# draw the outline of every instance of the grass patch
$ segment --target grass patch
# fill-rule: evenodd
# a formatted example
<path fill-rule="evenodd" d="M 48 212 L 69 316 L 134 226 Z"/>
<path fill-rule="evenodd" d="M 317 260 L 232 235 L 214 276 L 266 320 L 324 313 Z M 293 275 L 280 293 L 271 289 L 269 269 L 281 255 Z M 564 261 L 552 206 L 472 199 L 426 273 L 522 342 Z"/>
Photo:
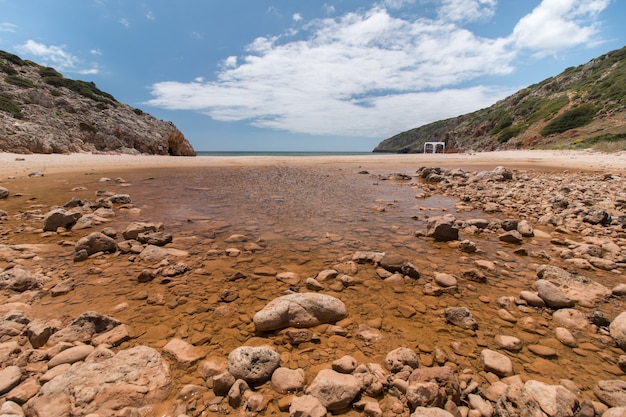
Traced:
<path fill-rule="evenodd" d="M 10 113 L 14 117 L 19 119 L 23 117 L 20 106 L 12 100 L 12 98 L 8 96 L 0 94 L 0 111 L 4 111 Z"/>
<path fill-rule="evenodd" d="M 34 87 L 34 84 L 30 79 L 22 77 L 15 75 L 7 75 L 4 79 L 7 83 L 18 86 L 24 88 L 30 88 Z"/>
<path fill-rule="evenodd" d="M 561 133 L 571 129 L 583 126 L 591 122 L 598 111 L 598 107 L 589 104 L 587 105 L 583 105 L 572 109 L 564 113 L 557 117 L 540 131 L 541 135 L 548 136 L 552 134 Z"/>

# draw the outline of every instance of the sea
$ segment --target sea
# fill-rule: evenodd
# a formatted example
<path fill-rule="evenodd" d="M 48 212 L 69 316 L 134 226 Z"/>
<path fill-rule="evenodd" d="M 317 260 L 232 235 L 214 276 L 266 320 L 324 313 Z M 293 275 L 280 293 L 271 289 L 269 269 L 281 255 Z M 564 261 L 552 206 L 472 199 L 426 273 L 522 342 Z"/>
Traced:
<path fill-rule="evenodd" d="M 197 156 L 305 156 L 331 156 L 372 155 L 372 152 L 339 152 L 317 151 L 197 151 Z"/>

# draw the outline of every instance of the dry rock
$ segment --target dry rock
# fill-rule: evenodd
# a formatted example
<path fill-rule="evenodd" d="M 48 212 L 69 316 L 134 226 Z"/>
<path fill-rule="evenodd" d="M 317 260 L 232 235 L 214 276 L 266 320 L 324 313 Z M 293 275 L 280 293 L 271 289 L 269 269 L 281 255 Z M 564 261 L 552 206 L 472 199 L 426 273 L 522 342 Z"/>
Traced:
<path fill-rule="evenodd" d="M 360 385 L 358 380 L 353 375 L 343 374 L 337 372 L 330 369 L 322 369 L 316 376 L 306 390 L 306 394 L 317 398 L 324 407 L 328 410 L 335 411 L 342 410 L 349 407 L 356 398 L 360 391 Z"/>
<path fill-rule="evenodd" d="M 348 315 L 344 303 L 338 299 L 328 295 L 313 293 L 297 293 L 280 297 L 273 300 L 269 303 L 261 310 L 254 315 L 253 320 L 257 331 L 268 331 L 280 329 L 288 327 L 312 327 L 321 324 L 335 322 L 344 318 Z"/>
<path fill-rule="evenodd" d="M 271 379 L 272 386 L 277 392 L 285 394 L 286 393 L 294 393 L 302 390 L 306 384 L 306 378 L 305 371 L 300 368 L 293 370 L 288 368 L 280 367 L 273 372 Z"/>
<path fill-rule="evenodd" d="M 483 365 L 484 370 L 488 372 L 492 372 L 497 375 L 502 377 L 507 376 L 513 375 L 513 368 L 511 360 L 506 356 L 500 353 L 488 349 L 484 349 L 481 353 L 480 358 Z"/>
<path fill-rule="evenodd" d="M 270 380 L 273 373 L 280 365 L 280 358 L 279 354 L 268 346 L 255 347 L 247 346 L 242 346 L 232 351 L 228 356 L 228 371 L 237 379 L 241 379 L 252 385 L 258 385 Z"/>

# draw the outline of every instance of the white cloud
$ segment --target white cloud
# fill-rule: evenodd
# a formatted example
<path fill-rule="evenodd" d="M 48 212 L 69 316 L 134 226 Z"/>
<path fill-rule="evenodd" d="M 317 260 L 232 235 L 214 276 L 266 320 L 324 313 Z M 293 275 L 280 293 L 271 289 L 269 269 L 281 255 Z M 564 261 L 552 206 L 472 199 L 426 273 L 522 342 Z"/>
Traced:
<path fill-rule="evenodd" d="M 439 17 L 446 20 L 462 22 L 467 21 L 487 20 L 495 15 L 495 8 L 497 4 L 497 0 L 442 0 L 440 9 L 439 10 Z"/>
<path fill-rule="evenodd" d="M 330 15 L 334 14 L 336 10 L 334 6 L 334 5 L 326 3 L 322 5 L 322 9 L 325 14 Z"/>
<path fill-rule="evenodd" d="M 6 22 L 1 22 L 0 25 L 0 32 L 8 32 L 13 33 L 17 31 L 18 26 L 14 24 Z"/>
<path fill-rule="evenodd" d="M 303 18 L 301 14 L 299 13 L 294 13 L 292 16 L 293 21 L 298 22 L 300 22 Z"/>
<path fill-rule="evenodd" d="M 50 66 L 60 71 L 66 71 L 84 74 L 95 74 L 99 73 L 99 69 L 95 66 L 88 68 L 78 68 L 83 63 L 80 59 L 65 50 L 65 46 L 48 45 L 31 40 L 27 40 L 24 44 L 15 47 L 20 53 L 35 56 L 41 64 Z M 91 50 L 92 53 L 97 50 Z"/>
<path fill-rule="evenodd" d="M 32 40 L 28 40 L 23 44 L 17 47 L 20 52 L 30 54 L 42 59 L 44 64 L 51 65 L 61 70 L 70 68 L 74 68 L 78 60 L 79 59 L 65 51 L 63 46 L 47 45 Z"/>
<path fill-rule="evenodd" d="M 530 13 L 525 16 L 518 22 L 513 31 L 512 39 L 519 48 L 528 48 L 538 56 L 542 56 L 556 53 L 565 49 L 594 42 L 594 38 L 598 32 L 597 24 L 594 20 L 598 13 L 605 9 L 609 4 L 611 0 L 545 0 Z"/>
<path fill-rule="evenodd" d="M 233 68 L 237 66 L 237 57 L 235 56 L 230 56 L 226 58 L 224 62 L 224 66 L 227 68 Z"/>
<path fill-rule="evenodd" d="M 153 21 L 156 20 L 156 16 L 155 15 L 152 11 L 148 11 L 146 14 L 146 19 Z"/>
<path fill-rule="evenodd" d="M 118 19 L 118 23 L 126 27 L 130 27 L 130 21 L 127 19 L 122 17 Z"/>
<path fill-rule="evenodd" d="M 448 8 L 447 18 L 411 20 L 395 17 L 384 7 L 376 6 L 366 11 L 348 13 L 340 17 L 320 19 L 305 23 L 299 33 L 306 37 L 295 39 L 280 35 L 258 38 L 250 42 L 242 58 L 228 57 L 214 80 L 187 82 L 168 81 L 154 84 L 151 93 L 153 97 L 147 104 L 168 109 L 193 110 L 221 121 L 245 121 L 255 126 L 301 133 L 344 136 L 385 137 L 398 131 L 485 107 L 512 93 L 513 89 L 491 88 L 480 86 L 467 87 L 465 83 L 474 83 L 481 77 L 504 75 L 511 73 L 521 48 L 534 45 L 531 41 L 520 38 L 520 33 L 535 25 L 542 10 L 553 10 L 556 2 L 568 3 L 565 13 L 550 12 L 551 17 L 560 16 L 559 25 L 565 28 L 569 23 L 581 29 L 589 25 L 577 21 L 601 9 L 601 0 L 583 4 L 584 0 L 547 0 L 519 23 L 515 32 L 508 37 L 492 39 L 478 36 L 457 23 L 477 19 L 477 11 L 493 12 L 497 0 L 445 0 L 441 5 L 442 11 Z M 452 18 L 451 12 L 464 3 L 468 9 Z M 398 5 L 408 0 L 385 0 Z M 589 38 L 582 37 L 578 44 Z"/>
<path fill-rule="evenodd" d="M 90 52 L 92 55 L 101 56 L 103 55 L 103 52 L 99 49 L 91 49 Z"/>

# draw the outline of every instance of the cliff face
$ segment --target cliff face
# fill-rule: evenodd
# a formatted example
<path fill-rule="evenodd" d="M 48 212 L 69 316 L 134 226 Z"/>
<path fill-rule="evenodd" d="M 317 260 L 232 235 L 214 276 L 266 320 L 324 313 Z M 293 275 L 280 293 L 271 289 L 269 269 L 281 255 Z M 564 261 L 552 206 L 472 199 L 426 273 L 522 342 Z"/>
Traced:
<path fill-rule="evenodd" d="M 0 151 L 22 153 L 118 152 L 184 156 L 195 156 L 194 149 L 181 132 L 170 122 L 159 120 L 144 112 L 117 101 L 111 95 L 101 91 L 92 83 L 67 79 L 53 69 L 44 67 L 30 61 L 25 61 L 15 55 L 0 51 Z"/>
<path fill-rule="evenodd" d="M 564 149 L 596 148 L 602 150 L 626 150 L 626 47 L 596 58 L 581 66 L 568 68 L 561 74 L 526 88 L 502 100 L 490 107 L 468 114 L 436 122 L 398 134 L 383 141 L 375 148 L 373 152 L 416 153 L 423 152 L 424 141 L 445 141 L 447 149 L 485 151 L 518 148 Z"/>

